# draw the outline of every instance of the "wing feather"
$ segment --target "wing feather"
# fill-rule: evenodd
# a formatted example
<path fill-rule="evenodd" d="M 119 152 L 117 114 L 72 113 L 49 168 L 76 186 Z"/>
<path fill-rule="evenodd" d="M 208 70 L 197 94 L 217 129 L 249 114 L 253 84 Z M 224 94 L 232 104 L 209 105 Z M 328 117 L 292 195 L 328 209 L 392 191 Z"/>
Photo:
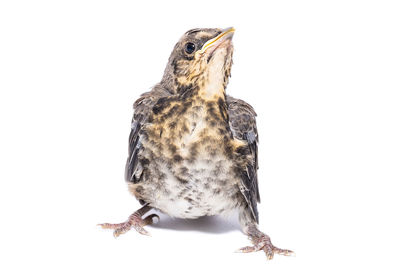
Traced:
<path fill-rule="evenodd" d="M 141 130 L 143 126 L 147 121 L 153 107 L 158 100 L 163 97 L 170 95 L 170 93 L 158 86 L 156 86 L 150 91 L 143 94 L 135 101 L 134 106 L 134 114 L 132 120 L 131 127 L 131 131 L 129 137 L 129 142 L 128 157 L 126 162 L 125 173 L 125 180 L 128 182 L 136 183 L 140 180 L 141 168 L 140 164 L 139 159 L 140 152 L 142 148 L 140 140 L 141 134 Z"/>
<path fill-rule="evenodd" d="M 250 153 L 252 159 L 250 164 L 248 164 L 241 177 L 241 191 L 246 200 L 255 220 L 258 222 L 257 202 L 260 202 L 260 196 L 258 186 L 258 179 L 257 175 L 258 165 L 258 136 L 256 122 L 256 114 L 252 106 L 242 100 L 227 96 L 227 101 L 229 120 L 230 128 L 234 137 L 243 141 L 247 142 Z"/>

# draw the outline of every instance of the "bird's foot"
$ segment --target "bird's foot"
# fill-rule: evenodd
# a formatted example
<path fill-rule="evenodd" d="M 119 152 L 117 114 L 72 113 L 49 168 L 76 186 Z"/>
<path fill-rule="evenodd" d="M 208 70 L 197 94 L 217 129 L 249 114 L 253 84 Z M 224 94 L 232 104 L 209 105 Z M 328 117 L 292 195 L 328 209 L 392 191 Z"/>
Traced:
<path fill-rule="evenodd" d="M 288 256 L 294 256 L 295 254 L 293 251 L 285 249 L 281 249 L 276 247 L 272 244 L 270 239 L 268 235 L 262 233 L 261 235 L 257 235 L 257 237 L 250 235 L 249 236 L 254 246 L 247 246 L 239 249 L 237 252 L 247 253 L 252 252 L 263 250 L 266 254 L 268 260 L 270 260 L 273 258 L 274 254 L 278 254 Z"/>
<path fill-rule="evenodd" d="M 150 235 L 148 231 L 146 231 L 143 227 L 154 223 L 153 218 L 157 218 L 159 222 L 160 219 L 158 215 L 154 214 L 149 215 L 143 219 L 141 217 L 152 208 L 147 205 L 146 205 L 134 213 L 129 216 L 128 220 L 122 223 L 116 224 L 112 224 L 108 223 L 98 224 L 104 229 L 113 229 L 114 231 L 113 235 L 116 237 L 127 232 L 131 229 L 133 228 L 138 232 L 141 234 L 146 235 Z"/>

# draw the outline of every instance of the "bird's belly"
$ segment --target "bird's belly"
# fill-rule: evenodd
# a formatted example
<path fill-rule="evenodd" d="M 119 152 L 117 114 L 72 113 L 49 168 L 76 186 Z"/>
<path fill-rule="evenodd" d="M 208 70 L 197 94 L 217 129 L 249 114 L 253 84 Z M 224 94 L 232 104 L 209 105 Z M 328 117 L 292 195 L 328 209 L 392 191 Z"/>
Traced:
<path fill-rule="evenodd" d="M 171 216 L 181 218 L 195 218 L 199 217 L 219 214 L 231 211 L 236 208 L 239 189 L 231 171 L 231 162 L 220 156 L 216 156 L 213 160 L 200 157 L 193 162 L 184 160 L 180 164 L 170 168 L 162 164 L 157 164 L 158 170 L 163 174 L 159 176 L 159 183 L 151 183 L 153 194 L 149 201 L 152 206 Z"/>

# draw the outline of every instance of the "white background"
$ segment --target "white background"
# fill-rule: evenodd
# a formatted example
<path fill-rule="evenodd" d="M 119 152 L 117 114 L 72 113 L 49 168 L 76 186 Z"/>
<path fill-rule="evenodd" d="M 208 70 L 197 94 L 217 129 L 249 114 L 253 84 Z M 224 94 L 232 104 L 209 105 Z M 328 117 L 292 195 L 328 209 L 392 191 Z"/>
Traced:
<path fill-rule="evenodd" d="M 50 1 L 14 1 L 0 2 L 0 206 L 0 266 L 267 266 L 399 266 L 399 199 L 400 157 L 400 12 L 398 1 L 236 1 Z M 237 254 L 232 251 L 250 244 L 240 231 L 234 217 L 227 220 L 212 218 L 190 221 L 174 220 L 164 217 L 158 225 L 147 228 L 153 237 L 142 236 L 132 231 L 114 240 L 112 232 L 97 228 L 96 223 L 124 221 L 140 205 L 128 192 L 123 178 L 133 101 L 143 92 L 159 81 L 172 48 L 184 32 L 195 27 L 236 27 L 234 62 L 228 93 L 252 103 L 258 113 L 261 203 L 259 207 L 261 229 L 270 235 L 276 246 L 295 250 L 297 257 L 278 256 L 268 263 L 263 253 Z"/>

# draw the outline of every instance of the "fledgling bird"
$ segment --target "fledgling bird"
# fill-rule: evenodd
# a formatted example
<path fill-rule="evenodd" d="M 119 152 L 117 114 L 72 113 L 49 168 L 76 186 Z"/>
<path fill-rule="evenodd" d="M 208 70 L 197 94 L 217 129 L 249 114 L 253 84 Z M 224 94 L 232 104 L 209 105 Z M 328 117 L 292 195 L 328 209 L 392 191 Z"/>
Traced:
<path fill-rule="evenodd" d="M 129 155 L 127 160 L 125 177 L 130 191 L 144 206 L 131 215 L 126 222 L 118 224 L 100 224 L 103 228 L 114 229 L 114 235 L 118 236 L 133 228 L 142 234 L 149 234 L 143 227 L 153 222 L 154 214 L 141 218 L 153 208 L 173 217 L 192 219 L 204 216 L 216 215 L 235 210 L 239 210 L 239 221 L 243 231 L 250 239 L 254 246 L 248 246 L 237 250 L 243 252 L 264 250 L 269 260 L 276 254 L 291 255 L 292 251 L 275 247 L 268 236 L 259 230 L 257 204 L 260 200 L 257 177 L 258 161 L 257 157 L 258 137 L 254 110 L 248 103 L 227 95 L 225 91 L 231 72 L 233 47 L 232 42 L 234 28 L 221 29 L 204 28 L 190 30 L 183 35 L 172 51 L 161 82 L 154 86 L 151 91 L 144 93 L 134 104 L 134 113 L 129 141 Z"/>

